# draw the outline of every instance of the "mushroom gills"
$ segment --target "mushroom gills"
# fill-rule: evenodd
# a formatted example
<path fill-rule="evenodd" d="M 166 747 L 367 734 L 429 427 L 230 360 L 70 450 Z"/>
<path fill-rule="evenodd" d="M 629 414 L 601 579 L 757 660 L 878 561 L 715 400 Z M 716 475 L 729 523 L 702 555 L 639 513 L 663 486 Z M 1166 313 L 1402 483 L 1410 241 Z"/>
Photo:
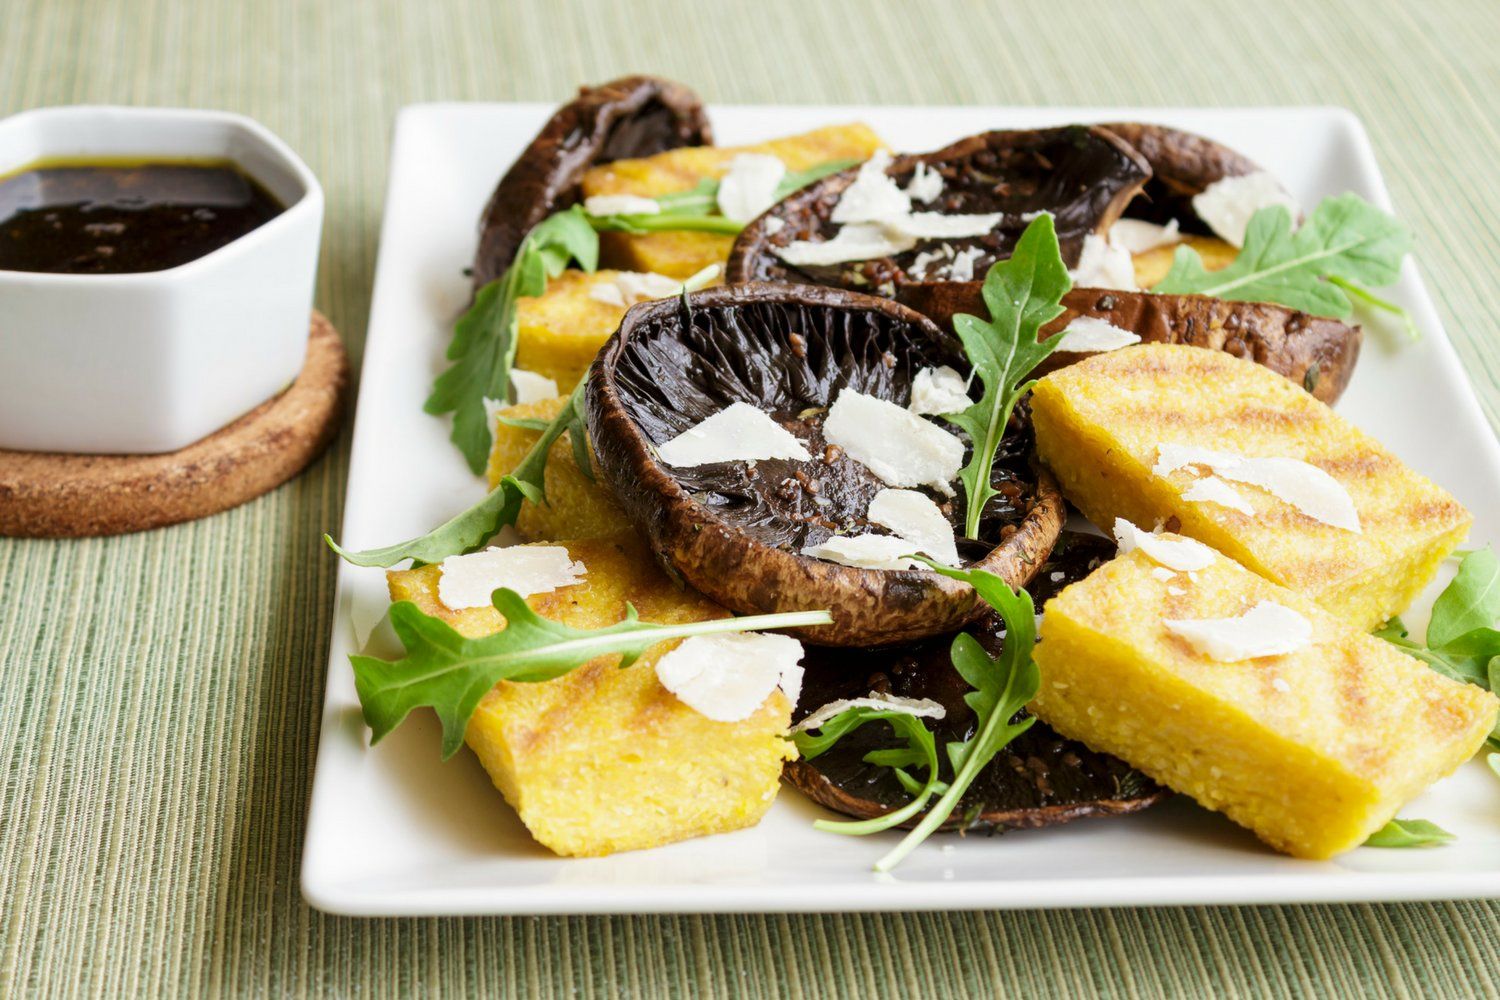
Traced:
<path fill-rule="evenodd" d="M 1118 759 L 1062 737 L 1039 720 L 988 763 L 943 829 L 990 830 L 1047 826 L 1087 816 L 1119 815 L 1144 809 L 1166 797 L 1168 792 Z M 962 698 L 970 689 L 953 668 L 949 656 L 953 636 L 943 636 L 904 646 L 869 650 L 806 648 L 804 686 L 794 721 L 837 699 L 863 696 L 875 691 L 907 698 L 930 698 L 945 706 L 942 720 L 925 720 L 936 736 L 945 779 L 951 777 L 941 746 L 972 735 L 974 716 Z M 865 724 L 816 759 L 791 761 L 784 768 L 784 779 L 827 808 L 859 818 L 878 816 L 907 804 L 911 798 L 889 768 L 866 763 L 864 756 L 872 751 L 904 746 L 887 725 L 878 722 Z M 1051 557 L 1029 587 L 1037 605 L 1114 556 L 1115 544 L 1097 535 L 1064 531 Z M 994 655 L 1003 645 L 1004 625 L 991 615 L 968 630 Z M 912 769 L 913 777 L 925 778 L 919 769 Z"/>
<path fill-rule="evenodd" d="M 691 341 L 657 338 L 658 349 L 635 351 L 618 369 L 620 384 L 636 403 L 634 415 L 644 435 L 658 448 L 738 401 L 758 407 L 801 442 L 813 460 L 779 458 L 672 468 L 672 475 L 690 496 L 765 545 L 795 552 L 838 534 L 887 533 L 866 517 L 871 501 L 889 484 L 824 437 L 824 423 L 839 391 L 850 390 L 906 406 L 914 378 L 924 368 L 946 365 L 968 369 L 950 341 L 908 337 L 903 329 L 882 316 L 830 311 L 761 301 L 698 314 L 697 323 L 713 322 L 714 336 Z M 998 494 L 986 509 L 980 535 L 990 543 L 961 540 L 961 553 L 969 563 L 987 554 L 1003 530 L 1022 521 L 1034 499 L 1034 474 L 1030 467 L 1032 440 L 1023 416 L 1004 440 L 991 479 Z M 965 520 L 962 497 L 949 498 L 923 487 L 960 534 Z"/>
<path fill-rule="evenodd" d="M 803 553 L 837 535 L 896 535 L 869 516 L 871 501 L 893 484 L 872 469 L 829 439 L 827 421 L 836 400 L 851 392 L 875 398 L 908 420 L 928 422 L 962 448 L 968 446 L 941 417 L 915 417 L 906 409 L 918 371 L 945 367 L 968 369 L 958 341 L 896 302 L 806 285 L 752 284 L 711 289 L 632 308 L 589 375 L 585 409 L 600 471 L 626 516 L 648 537 L 658 558 L 672 572 L 737 613 L 830 609 L 835 623 L 798 632 L 809 643 L 870 646 L 943 634 L 983 613 L 971 587 L 922 568 L 890 569 L 845 565 Z M 1034 465 L 1024 419 L 1009 432 L 992 480 L 997 492 L 981 519 L 980 539 L 959 543 L 960 562 L 995 572 L 1016 586 L 1027 581 L 1045 557 L 1062 523 L 1062 501 L 1048 474 Z M 755 407 L 796 438 L 809 457 L 677 466 L 664 462 L 657 449 L 736 403 Z M 963 523 L 963 497 L 943 495 L 942 485 L 918 487 L 957 534 Z M 905 461 L 907 442 L 891 440 L 892 455 Z"/>

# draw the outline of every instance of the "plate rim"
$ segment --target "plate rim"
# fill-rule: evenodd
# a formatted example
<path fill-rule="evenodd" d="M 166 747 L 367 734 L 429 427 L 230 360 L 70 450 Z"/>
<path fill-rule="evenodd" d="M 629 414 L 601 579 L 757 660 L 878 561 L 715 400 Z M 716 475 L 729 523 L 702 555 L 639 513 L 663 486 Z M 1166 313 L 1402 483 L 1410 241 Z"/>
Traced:
<path fill-rule="evenodd" d="M 942 882 L 938 892 L 930 880 L 903 882 L 898 878 L 838 884 L 836 904 L 801 906 L 785 886 L 604 884 L 362 890 L 347 880 L 328 877 L 318 866 L 320 816 L 335 805 L 328 800 L 329 735 L 340 723 L 329 700 L 335 671 L 348 668 L 338 658 L 351 567 L 340 560 L 336 578 L 329 651 L 312 777 L 309 786 L 299 881 L 303 898 L 317 910 L 348 917 L 675 913 L 896 912 L 1170 906 L 1396 902 L 1500 898 L 1500 869 L 1486 872 L 1391 872 L 1339 871 L 1313 877 L 1272 873 L 1063 879 L 967 879 Z M 1127 106 L 1099 105 L 809 104 L 709 104 L 710 119 L 720 112 L 762 114 L 783 110 L 837 114 L 934 112 L 974 116 L 1040 113 L 1077 121 L 1104 121 L 1129 116 L 1134 120 L 1161 121 L 1206 115 L 1285 116 L 1322 122 L 1339 131 L 1361 180 L 1380 207 L 1393 212 L 1392 200 L 1365 124 L 1351 109 L 1336 105 Z M 383 355 L 387 341 L 375 337 L 396 258 L 391 209 L 408 185 L 401 160 L 405 147 L 432 114 L 494 110 L 541 113 L 556 106 L 545 102 L 430 101 L 403 105 L 395 114 L 365 341 L 360 360 L 341 533 L 358 517 L 357 474 L 372 449 L 362 444 L 360 415 L 366 407 L 364 370 Z M 1436 359 L 1449 383 L 1463 386 L 1456 399 L 1465 419 L 1490 443 L 1485 455 L 1492 470 L 1500 469 L 1500 445 L 1413 256 L 1401 269 L 1410 280 L 1410 308 L 1425 337 L 1436 342 Z"/>

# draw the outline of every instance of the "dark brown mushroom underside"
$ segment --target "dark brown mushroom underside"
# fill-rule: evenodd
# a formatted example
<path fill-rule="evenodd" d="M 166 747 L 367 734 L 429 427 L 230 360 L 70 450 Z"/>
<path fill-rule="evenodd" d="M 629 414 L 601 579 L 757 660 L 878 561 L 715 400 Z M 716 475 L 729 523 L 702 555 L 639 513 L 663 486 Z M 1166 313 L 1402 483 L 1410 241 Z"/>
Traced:
<path fill-rule="evenodd" d="M 991 132 L 969 137 L 936 152 L 896 157 L 887 173 L 904 187 L 921 163 L 944 177 L 944 191 L 932 204 L 915 203 L 913 209 L 948 214 L 1005 213 L 999 225 L 981 237 L 921 241 L 915 248 L 892 257 L 841 265 L 796 267 L 785 263 L 774 251 L 796 240 L 832 238 L 838 227 L 830 221 L 835 206 L 857 171 L 844 171 L 797 192 L 748 225 L 736 240 L 726 270 L 727 282 L 778 280 L 850 288 L 904 300 L 904 288 L 924 282 L 923 273 L 913 273 L 918 256 L 947 244 L 956 249 L 976 248 L 982 252 L 973 262 L 974 274 L 982 274 L 994 261 L 1007 258 L 1029 221 L 1040 211 L 1052 212 L 1064 261 L 1075 265 L 1086 235 L 1106 233 L 1151 174 L 1145 160 L 1127 143 L 1103 129 L 1077 125 L 1051 129 Z"/>
<path fill-rule="evenodd" d="M 1117 121 L 1099 126 L 1118 136 L 1137 150 L 1151 166 L 1152 174 L 1140 197 L 1131 202 L 1124 211 L 1126 216 L 1164 224 L 1175 218 L 1185 231 L 1210 235 L 1208 227 L 1199 221 L 1190 201 L 1193 197 L 1217 180 L 1259 172 L 1262 168 L 1241 153 L 1200 135 L 1155 124 Z"/>
<path fill-rule="evenodd" d="M 601 472 L 666 569 L 741 614 L 830 608 L 836 622 L 800 632 L 811 642 L 835 645 L 879 645 L 952 631 L 981 613 L 971 587 L 924 570 L 888 571 L 858 569 L 800 555 L 801 549 L 841 531 L 882 531 L 863 519 L 870 500 L 884 485 L 862 464 L 822 443 L 821 420 L 839 392 L 847 388 L 905 406 L 916 371 L 935 364 L 967 368 L 956 341 L 918 315 L 888 301 L 838 290 L 796 285 L 737 285 L 635 306 L 594 364 L 587 387 L 587 417 Z M 968 562 L 1022 585 L 1046 557 L 1066 514 L 1052 478 L 1037 470 L 1014 435 L 1001 455 L 992 482 L 1001 492 L 983 514 L 980 542 L 963 543 L 959 554 Z M 674 468 L 658 462 L 654 448 L 736 401 L 764 410 L 808 445 L 812 461 L 770 460 Z M 946 499 L 928 490 L 954 524 L 963 523 L 962 498 Z"/>
<path fill-rule="evenodd" d="M 1166 791 L 1118 759 L 1069 740 L 1038 721 L 987 764 L 943 829 L 1035 828 L 1089 816 L 1119 815 L 1144 809 L 1166 796 Z M 798 715 L 803 716 L 834 699 L 866 695 L 872 691 L 939 701 L 946 709 L 945 719 L 926 722 L 935 732 L 940 750 L 947 741 L 971 737 L 975 719 L 962 697 L 969 689 L 950 664 L 951 635 L 905 646 L 871 650 L 809 649 L 804 659 L 806 677 Z M 911 798 L 887 768 L 869 764 L 862 759 L 870 751 L 901 746 L 886 723 L 868 723 L 816 759 L 788 762 L 783 777 L 815 801 L 838 812 L 860 818 L 879 816 L 906 804 Z M 1102 537 L 1064 532 L 1052 557 L 1029 587 L 1038 609 L 1051 594 L 1080 578 L 1114 555 L 1114 545 Z M 989 617 L 968 630 L 994 655 L 1003 645 L 998 621 Z"/>
<path fill-rule="evenodd" d="M 712 144 L 712 132 L 701 102 L 695 93 L 681 84 L 651 76 L 630 76 L 582 91 L 554 114 L 502 178 L 485 207 L 480 224 L 480 238 L 472 270 L 475 290 L 501 275 L 514 258 L 525 235 L 548 216 L 577 202 L 583 173 L 592 166 L 625 158 L 648 156 L 679 147 Z"/>
<path fill-rule="evenodd" d="M 1299 385 L 1330 405 L 1337 401 L 1348 384 L 1360 352 L 1363 331 L 1358 326 L 1272 304 L 1223 300 L 1204 296 L 1159 294 L 1076 287 L 1064 299 L 1065 313 L 1042 331 L 1047 336 L 1061 331 L 1077 316 L 1092 316 L 1139 335 L 1144 342 L 1178 343 L 1224 351 L 1260 363 Z M 910 303 L 941 326 L 950 327 L 955 313 L 986 314 L 979 282 L 926 286 L 921 301 Z M 1042 375 L 1088 355 L 1054 353 L 1039 370 Z"/>

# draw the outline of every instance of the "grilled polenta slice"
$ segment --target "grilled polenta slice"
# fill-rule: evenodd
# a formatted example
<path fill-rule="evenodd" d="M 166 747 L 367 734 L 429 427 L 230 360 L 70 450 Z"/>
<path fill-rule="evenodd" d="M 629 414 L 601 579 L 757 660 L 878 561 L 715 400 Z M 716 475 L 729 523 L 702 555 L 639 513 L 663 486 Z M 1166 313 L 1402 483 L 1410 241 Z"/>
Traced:
<path fill-rule="evenodd" d="M 1189 234 L 1178 243 L 1156 247 L 1134 255 L 1132 259 L 1136 285 L 1141 288 L 1151 288 L 1165 277 L 1170 270 L 1178 246 L 1185 245 L 1197 251 L 1207 271 L 1217 271 L 1233 262 L 1239 253 L 1239 249 L 1219 238 Z"/>
<path fill-rule="evenodd" d="M 598 475 L 590 480 L 578 467 L 569 438 L 565 433 L 549 449 L 544 476 L 546 503 L 540 506 L 523 500 L 515 525 L 517 531 L 527 542 L 561 538 L 582 539 L 633 533 L 634 529 L 616 503 L 609 489 Z M 505 423 L 500 418 L 553 420 L 566 401 L 559 398 L 503 408 L 497 411 L 494 441 L 488 467 L 488 478 L 492 489 L 521 462 L 540 436 L 541 432 Z"/>
<path fill-rule="evenodd" d="M 1427 785 L 1451 772 L 1479 749 L 1494 722 L 1500 700 L 1480 688 L 1445 678 L 1422 663 L 1223 557 L 1192 574 L 1167 574 L 1138 549 L 1114 559 L 1045 604 L 1035 656 L 1042 680 L 1031 709 L 1060 733 L 1123 759 L 1144 773 L 1253 830 L 1266 844 L 1297 857 L 1326 858 L 1359 845 Z M 1289 653 L 1228 662 L 1209 658 L 1165 627 L 1164 619 L 1235 619 L 1261 600 L 1275 602 L 1304 616 L 1313 626 L 1309 643 Z"/>
<path fill-rule="evenodd" d="M 600 271 L 591 274 L 570 268 L 548 282 L 545 293 L 537 297 L 522 297 L 517 302 L 517 341 L 516 366 L 553 379 L 562 394 L 567 395 L 581 379 L 601 347 L 618 327 L 628 307 L 595 299 L 591 293 L 596 286 L 613 284 L 618 272 Z"/>
<path fill-rule="evenodd" d="M 805 170 L 835 160 L 865 160 L 884 145 L 874 132 L 865 125 L 859 123 L 821 128 L 804 134 L 750 146 L 734 147 L 682 147 L 647 158 L 618 160 L 587 170 L 582 181 L 583 196 L 626 194 L 650 197 L 691 189 L 704 179 L 723 175 L 736 155 L 747 152 L 771 154 L 781 159 L 789 171 Z M 732 236 L 693 232 L 661 232 L 636 235 L 617 233 L 601 233 L 601 257 L 605 265 L 621 269 L 652 272 L 684 280 L 711 264 L 725 264 L 734 240 Z"/>
<path fill-rule="evenodd" d="M 783 761 L 795 752 L 784 738 L 792 707 L 778 690 L 748 719 L 734 723 L 714 722 L 685 705 L 658 683 L 653 666 L 672 644 L 650 648 L 631 668 L 620 669 L 618 656 L 601 657 L 555 680 L 537 683 L 502 682 L 484 696 L 467 727 L 466 742 L 536 840 L 560 856 L 599 856 L 743 828 L 757 823 L 776 796 Z M 541 616 L 577 628 L 598 628 L 624 620 L 626 603 L 633 604 L 644 621 L 679 623 L 727 617 L 727 612 L 704 597 L 674 585 L 633 537 L 560 542 L 586 569 L 585 582 L 529 598 L 526 603 Z M 438 600 L 439 565 L 388 573 L 392 601 L 408 600 L 472 638 L 503 628 L 505 619 L 492 607 L 450 611 Z"/>
<path fill-rule="evenodd" d="M 1181 345 L 1147 344 L 1098 355 L 1045 376 L 1035 387 L 1032 406 L 1038 453 L 1063 485 L 1063 492 L 1093 523 L 1108 526 L 1119 516 L 1145 527 L 1160 524 L 1210 545 L 1268 579 L 1301 593 L 1361 629 L 1371 629 L 1405 608 L 1467 532 L 1472 517 L 1453 497 L 1408 467 L 1317 399 L 1267 368 L 1222 352 Z M 1185 469 L 1164 478 L 1153 473 L 1160 445 L 1194 445 L 1249 457 L 1278 457 L 1304 461 L 1328 473 L 1347 492 L 1359 517 L 1359 532 L 1314 520 L 1277 496 L 1246 484 L 1232 487 L 1253 510 L 1250 516 L 1217 503 L 1185 500 L 1182 494 L 1197 480 Z"/>

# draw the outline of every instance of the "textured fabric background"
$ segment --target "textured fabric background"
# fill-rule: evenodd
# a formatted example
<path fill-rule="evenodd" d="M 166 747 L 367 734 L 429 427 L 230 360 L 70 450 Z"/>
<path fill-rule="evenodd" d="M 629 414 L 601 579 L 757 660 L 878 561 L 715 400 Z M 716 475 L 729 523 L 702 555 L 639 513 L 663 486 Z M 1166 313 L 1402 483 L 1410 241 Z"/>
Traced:
<path fill-rule="evenodd" d="M 240 509 L 194 524 L 127 538 L 59 543 L 0 540 L 0 994 L 414 996 L 474 993 L 542 996 L 1239 995 L 1429 996 L 1500 993 L 1500 903 L 1028 913 L 686 918 L 353 920 L 324 917 L 302 904 L 296 882 L 330 625 L 334 564 L 318 534 L 339 524 L 348 435 L 302 479 Z M 225 107 L 255 116 L 288 140 L 321 176 L 329 198 L 318 298 L 357 356 L 365 327 L 391 123 L 400 105 L 423 100 L 562 100 L 577 84 L 641 70 L 677 77 L 717 102 L 1343 104 L 1367 122 L 1401 213 L 1417 229 L 1419 262 L 1492 420 L 1500 413 L 1499 227 L 1500 5 L 1492 0 L 1274 0 L 962 2 L 763 0 L 566 2 L 339 0 L 0 0 L 0 114 L 52 103 L 107 102 Z"/>

